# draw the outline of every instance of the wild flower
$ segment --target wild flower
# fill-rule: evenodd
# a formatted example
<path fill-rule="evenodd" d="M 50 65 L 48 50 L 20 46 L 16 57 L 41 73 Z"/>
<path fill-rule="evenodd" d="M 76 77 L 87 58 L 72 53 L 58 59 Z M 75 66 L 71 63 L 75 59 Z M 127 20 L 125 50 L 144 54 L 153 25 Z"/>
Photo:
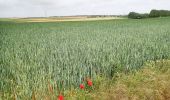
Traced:
<path fill-rule="evenodd" d="M 80 86 L 80 89 L 84 89 L 85 88 L 83 84 L 80 84 L 79 88 Z"/>
<path fill-rule="evenodd" d="M 88 86 L 92 86 L 93 84 L 91 80 L 89 79 L 87 79 L 87 82 Z"/>
<path fill-rule="evenodd" d="M 64 97 L 61 93 L 58 97 L 58 100 L 64 100 Z"/>

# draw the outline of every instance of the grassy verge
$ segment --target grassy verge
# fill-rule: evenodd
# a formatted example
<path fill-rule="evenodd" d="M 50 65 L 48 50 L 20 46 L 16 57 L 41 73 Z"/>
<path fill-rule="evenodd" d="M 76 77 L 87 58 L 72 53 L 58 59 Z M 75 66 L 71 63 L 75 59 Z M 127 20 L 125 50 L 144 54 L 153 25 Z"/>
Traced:
<path fill-rule="evenodd" d="M 146 63 L 144 67 L 141 69 L 137 71 L 126 74 L 122 73 L 118 73 L 111 79 L 105 78 L 101 76 L 99 76 L 94 80 L 93 81 L 93 86 L 89 88 L 86 84 L 84 89 L 79 89 L 79 85 L 76 89 L 72 89 L 68 91 L 64 91 L 63 93 L 64 97 L 65 100 L 169 100 L 170 98 L 170 70 L 170 60 L 162 60 L 160 61 Z M 26 97 L 21 98 L 27 100 L 33 99 L 31 100 L 51 100 L 59 98 L 57 97 L 58 96 L 57 89 L 52 88 L 50 89 L 49 87 L 49 90 L 45 92 L 35 91 L 34 91 L 30 96 Z M 15 100 L 17 98 L 17 94 L 14 93 L 14 94 L 8 97 L 7 98 L 7 94 L 2 94 L 1 92 L 1 99 L 11 99 Z"/>
<path fill-rule="evenodd" d="M 127 75 L 128 74 L 118 73 L 116 76 L 116 77 L 111 80 L 105 78 L 99 77 L 95 80 L 94 85 L 94 90 L 90 92 L 86 91 L 86 92 L 82 94 L 82 93 L 80 90 L 76 91 L 70 91 L 67 96 L 67 99 L 70 100 L 77 100 L 77 98 L 84 100 L 86 99 L 86 100 L 90 98 L 92 100 L 170 100 L 170 61 L 166 60 L 161 61 L 151 62 L 150 62 L 145 65 L 141 70 L 134 72 L 131 73 Z M 73 93 L 71 92 L 75 92 L 73 96 L 72 95 Z"/>

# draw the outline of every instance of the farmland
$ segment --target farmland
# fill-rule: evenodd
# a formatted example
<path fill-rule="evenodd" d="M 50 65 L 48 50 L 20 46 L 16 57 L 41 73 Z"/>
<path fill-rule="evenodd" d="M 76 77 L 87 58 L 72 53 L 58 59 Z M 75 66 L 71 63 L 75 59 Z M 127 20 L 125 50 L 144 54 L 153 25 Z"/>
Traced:
<path fill-rule="evenodd" d="M 56 90 L 56 84 L 61 88 L 65 90 L 69 90 L 73 88 L 77 88 L 82 81 L 84 77 L 89 77 L 92 79 L 96 79 L 96 77 L 101 76 L 111 79 L 113 77 L 118 73 L 125 73 L 125 74 L 139 70 L 143 66 L 145 62 L 150 61 L 155 61 L 165 59 L 170 59 L 170 18 L 168 17 L 166 18 L 140 19 L 142 20 L 125 19 L 107 20 L 97 21 L 55 22 L 45 22 L 41 23 L 37 22 L 32 22 L 28 23 L 24 22 L 20 23 L 16 23 L 11 21 L 0 21 L 0 92 L 4 93 L 6 97 L 10 97 L 15 93 L 21 98 L 25 96 L 30 96 L 33 90 L 38 91 L 45 92 L 48 88 L 48 84 L 51 83 Z"/>
<path fill-rule="evenodd" d="M 46 17 L 48 18 L 44 17 L 41 17 L 37 18 L 39 17 L 35 18 L 37 17 L 29 18 L 30 17 L 26 18 L 4 18 L 0 20 L 3 21 L 11 21 L 19 23 L 26 22 L 60 22 L 75 21 L 91 21 L 102 20 L 106 20 L 121 19 L 125 19 L 126 17 L 109 16 L 104 17 L 94 16 L 72 16 L 68 17 L 70 16 L 64 17 L 65 16 L 61 17 L 63 16 L 59 17 Z"/>

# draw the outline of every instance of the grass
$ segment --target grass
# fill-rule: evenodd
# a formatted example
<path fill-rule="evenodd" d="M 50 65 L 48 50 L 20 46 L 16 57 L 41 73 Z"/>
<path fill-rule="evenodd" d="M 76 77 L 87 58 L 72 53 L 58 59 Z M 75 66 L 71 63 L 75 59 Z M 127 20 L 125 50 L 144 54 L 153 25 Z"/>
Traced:
<path fill-rule="evenodd" d="M 142 69 L 132 73 L 126 74 L 122 73 L 118 73 L 112 80 L 106 78 L 100 77 L 96 78 L 94 88 L 95 89 L 91 92 L 87 92 L 83 93 L 79 90 L 75 90 L 71 91 L 68 92 L 68 96 L 66 93 L 66 99 L 71 100 L 77 100 L 78 98 L 81 100 L 127 100 L 169 100 L 170 98 L 170 73 L 170 61 L 168 60 L 161 60 L 163 61 L 159 61 L 153 62 L 155 61 L 148 62 L 144 65 Z M 73 93 L 71 92 L 74 92 L 74 95 L 72 95 Z"/>
<path fill-rule="evenodd" d="M 101 76 L 97 76 L 95 80 L 93 80 L 93 88 L 90 92 L 89 89 L 82 90 L 78 88 L 77 89 L 73 89 L 64 92 L 64 99 L 67 100 L 169 100 L 170 98 L 170 71 L 170 60 L 162 60 L 160 61 L 151 61 L 146 63 L 140 70 L 130 73 L 127 74 L 123 73 L 118 73 L 111 79 Z M 27 97 L 27 99 L 38 100 L 50 100 L 57 99 L 57 92 L 56 94 L 57 89 L 54 89 L 52 93 L 51 90 L 49 90 L 45 92 L 39 92 L 37 91 L 32 94 L 32 99 L 31 97 Z M 87 88 L 87 87 L 88 86 L 84 87 Z"/>
<path fill-rule="evenodd" d="M 150 19 L 134 20 L 128 19 L 120 20 L 122 19 L 112 20 L 99 21 L 69 22 L 56 22 L 34 23 L 17 23 L 10 21 L 0 21 L 0 26 L 0 91 L 6 99 L 12 98 L 15 94 L 19 100 L 20 99 L 31 97 L 33 91 L 40 93 L 44 93 L 49 90 L 48 88 L 50 82 L 54 89 L 63 89 L 63 91 L 71 90 L 77 88 L 82 81 L 83 77 L 89 77 L 94 80 L 100 75 L 106 78 L 110 78 L 114 77 L 119 73 L 130 73 L 140 69 L 146 61 L 155 61 L 163 59 L 170 59 L 170 31 L 169 27 L 170 23 L 170 18 L 156 18 L 154 19 Z M 54 94 L 58 94 L 57 92 Z"/>

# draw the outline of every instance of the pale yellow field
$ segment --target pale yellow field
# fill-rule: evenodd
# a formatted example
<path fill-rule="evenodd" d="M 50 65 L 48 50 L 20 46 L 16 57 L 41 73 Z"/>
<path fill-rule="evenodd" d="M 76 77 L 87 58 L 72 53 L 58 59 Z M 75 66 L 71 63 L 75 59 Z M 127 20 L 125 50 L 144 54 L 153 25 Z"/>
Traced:
<path fill-rule="evenodd" d="M 48 17 L 50 18 L 11 18 L 11 19 L 16 21 L 19 22 L 54 22 L 69 21 L 88 21 L 103 20 L 107 20 L 120 19 L 124 19 L 126 18 L 118 17 L 97 17 L 93 18 L 83 17 L 66 17 L 56 18 L 50 17 L 52 18 Z"/>

